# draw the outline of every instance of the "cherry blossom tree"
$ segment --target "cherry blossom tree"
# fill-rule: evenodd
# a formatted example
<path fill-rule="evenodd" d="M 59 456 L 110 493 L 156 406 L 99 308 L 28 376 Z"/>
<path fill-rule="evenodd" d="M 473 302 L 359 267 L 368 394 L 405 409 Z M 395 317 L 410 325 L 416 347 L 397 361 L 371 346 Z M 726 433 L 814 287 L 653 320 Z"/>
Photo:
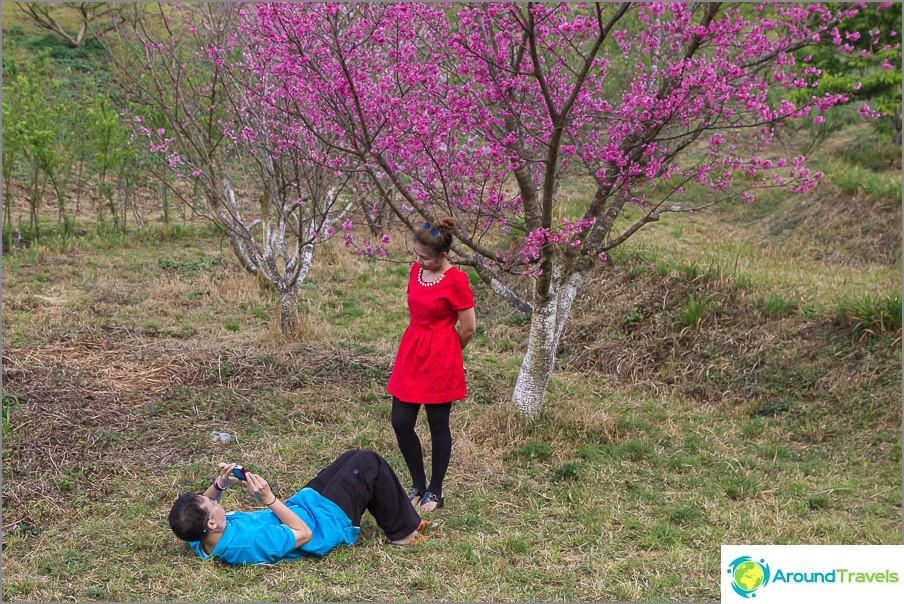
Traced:
<path fill-rule="evenodd" d="M 316 247 L 341 229 L 353 204 L 339 199 L 349 179 L 329 167 L 328 147 L 304 129 L 290 116 L 301 111 L 295 101 L 286 97 L 274 102 L 271 78 L 254 69 L 254 53 L 248 40 L 237 34 L 240 6 L 223 3 L 136 7 L 114 34 L 104 39 L 135 109 L 122 115 L 133 125 L 134 143 L 151 151 L 177 180 L 163 180 L 195 212 L 223 228 L 242 267 L 276 289 L 280 297 L 280 329 L 288 336 L 296 331 L 298 315 L 297 293 L 311 266 Z"/>
<path fill-rule="evenodd" d="M 531 317 L 528 344 L 513 393 L 514 404 L 529 419 L 540 413 L 562 331 L 589 272 L 609 251 L 669 213 L 693 212 L 729 200 L 754 200 L 760 188 L 781 187 L 804 193 L 821 177 L 805 167 L 805 157 L 773 158 L 767 148 L 777 128 L 793 120 L 822 120 L 821 112 L 848 99 L 842 92 L 818 93 L 820 70 L 795 59 L 794 53 L 832 33 L 842 18 L 858 11 L 850 5 L 786 4 L 733 6 L 716 3 L 637 3 L 587 4 L 483 3 L 440 5 L 425 3 L 373 4 L 275 4 L 259 4 L 246 17 L 242 31 L 256 42 L 260 75 L 274 78 L 270 103 L 304 108 L 294 115 L 324 145 L 342 154 L 410 230 L 440 214 L 453 214 L 461 223 L 454 249 L 461 264 L 471 266 L 493 291 Z M 560 188 L 565 179 L 590 191 L 579 203 L 563 203 Z M 628 204 L 637 204 L 643 212 L 628 221 L 623 212 Z M 783 97 L 806 90 L 813 92 L 796 105 Z"/>

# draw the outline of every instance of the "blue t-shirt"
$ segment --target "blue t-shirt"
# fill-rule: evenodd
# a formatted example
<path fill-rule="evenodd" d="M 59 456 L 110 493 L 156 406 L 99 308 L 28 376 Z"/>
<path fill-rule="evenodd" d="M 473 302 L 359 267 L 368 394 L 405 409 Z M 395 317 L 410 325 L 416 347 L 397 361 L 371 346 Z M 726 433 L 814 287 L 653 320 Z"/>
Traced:
<path fill-rule="evenodd" d="M 295 536 L 291 529 L 280 521 L 274 512 L 268 509 L 251 512 L 232 512 L 228 514 L 225 530 L 211 554 L 205 554 L 199 542 L 188 542 L 192 549 L 203 559 L 213 557 L 232 565 L 253 564 L 270 564 L 285 560 L 291 560 L 306 556 L 323 556 L 339 544 L 354 544 L 361 529 L 352 525 L 350 519 L 338 505 L 309 488 L 305 488 L 284 503 L 309 527 L 313 535 L 311 540 L 300 547 L 295 547 Z"/>

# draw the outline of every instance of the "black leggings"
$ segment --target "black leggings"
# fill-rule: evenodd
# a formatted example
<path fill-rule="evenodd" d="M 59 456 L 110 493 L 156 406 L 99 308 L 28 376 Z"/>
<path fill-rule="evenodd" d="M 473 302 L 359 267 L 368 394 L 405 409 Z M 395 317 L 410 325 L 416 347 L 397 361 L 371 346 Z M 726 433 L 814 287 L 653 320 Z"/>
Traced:
<path fill-rule="evenodd" d="M 393 396 L 392 402 L 391 423 L 396 435 L 399 448 L 404 458 L 412 480 L 412 486 L 424 491 L 427 487 L 421 443 L 415 431 L 416 420 L 421 404 L 404 402 Z M 442 496 L 443 482 L 451 459 L 452 440 L 449 422 L 452 402 L 439 404 L 423 404 L 427 416 L 432 442 L 432 471 L 429 490 L 438 496 Z"/>

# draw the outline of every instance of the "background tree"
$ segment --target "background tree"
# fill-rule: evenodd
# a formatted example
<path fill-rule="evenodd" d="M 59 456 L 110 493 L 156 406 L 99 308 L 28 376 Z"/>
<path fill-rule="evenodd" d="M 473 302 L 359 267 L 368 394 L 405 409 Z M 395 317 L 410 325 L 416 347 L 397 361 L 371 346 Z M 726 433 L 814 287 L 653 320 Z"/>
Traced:
<path fill-rule="evenodd" d="M 123 5 L 119 3 L 95 2 L 66 2 L 60 3 L 38 2 L 16 2 L 15 6 L 35 24 L 62 37 L 70 47 L 78 48 L 99 34 L 114 28 L 122 18 Z"/>
<path fill-rule="evenodd" d="M 121 117 L 109 98 L 103 94 L 98 94 L 92 105 L 85 110 L 85 120 L 92 135 L 89 139 L 94 142 L 94 160 L 97 177 L 95 199 L 98 221 L 102 226 L 105 222 L 105 210 L 109 212 L 114 229 L 121 229 L 125 227 L 121 212 L 116 202 L 115 191 L 120 180 L 119 177 L 123 170 L 131 166 L 134 152 L 126 145 L 130 132 L 122 127 Z"/>
<path fill-rule="evenodd" d="M 901 145 L 901 100 L 902 68 L 900 40 L 902 22 L 901 3 L 880 3 L 843 20 L 840 26 L 829 31 L 815 48 L 796 53 L 797 59 L 821 70 L 823 74 L 818 88 L 818 92 L 838 92 L 848 95 L 862 114 L 875 116 L 874 127 L 883 135 L 892 139 L 895 144 Z M 816 126 L 818 140 L 825 140 L 833 127 L 829 119 Z"/>
<path fill-rule="evenodd" d="M 57 139 L 60 111 L 54 89 L 53 69 L 46 56 L 39 56 L 35 61 L 19 66 L 5 84 L 3 99 L 3 114 L 4 162 L 9 161 L 9 165 L 4 165 L 4 183 L 8 195 L 12 195 L 12 175 L 19 158 L 25 161 L 24 183 L 28 191 L 29 218 L 27 240 L 40 238 L 39 213 L 45 190 L 49 182 L 58 192 L 58 169 L 61 162 L 56 143 Z M 11 202 L 6 201 L 7 225 L 12 228 Z"/>
<path fill-rule="evenodd" d="M 105 39 L 117 68 L 120 80 L 137 107 L 147 107 L 146 115 L 154 115 L 160 127 L 149 128 L 141 109 L 127 115 L 133 125 L 136 137 L 178 177 L 170 189 L 195 212 L 223 228 L 242 267 L 276 289 L 280 296 L 282 333 L 291 334 L 297 329 L 297 292 L 312 263 L 315 247 L 335 233 L 352 204 L 338 200 L 345 181 L 333 171 L 322 167 L 329 161 L 317 140 L 300 131 L 286 116 L 302 110 L 294 103 L 285 106 L 262 101 L 270 96 L 270 83 L 250 69 L 255 59 L 236 30 L 239 7 L 229 4 L 171 6 L 161 5 L 145 10 L 137 6 L 115 35 Z"/>
<path fill-rule="evenodd" d="M 2 151 L 3 207 L 4 230 L 12 226 L 12 208 L 14 204 L 14 197 L 13 178 L 14 170 L 22 157 L 22 142 L 20 129 L 10 127 L 17 118 L 17 109 L 15 105 L 12 89 L 9 85 L 10 79 L 16 77 L 16 73 L 7 73 L 5 78 L 7 83 L 7 87 L 2 97 L 3 139 Z"/>
<path fill-rule="evenodd" d="M 118 111 L 111 106 L 118 103 L 116 86 L 110 81 L 104 48 L 94 39 L 75 49 L 53 35 L 28 35 L 18 24 L 3 32 L 4 103 L 8 110 L 8 118 L 4 124 L 4 157 L 14 160 L 4 167 L 4 184 L 10 194 L 14 183 L 29 190 L 28 196 L 19 195 L 23 201 L 27 199 L 31 207 L 48 206 L 48 202 L 55 201 L 57 225 L 46 225 L 47 213 L 40 212 L 42 235 L 61 236 L 60 242 L 68 241 L 75 232 L 83 195 L 98 191 L 105 162 L 98 158 L 98 147 L 103 144 L 95 138 L 99 133 L 89 114 L 99 93 L 109 99 L 114 118 L 118 118 Z M 33 138 L 28 148 L 39 152 L 36 156 L 40 161 L 38 180 L 34 179 L 34 163 L 25 156 L 24 128 L 33 130 L 40 123 L 44 135 L 39 139 Z M 123 135 L 129 136 L 120 120 L 115 120 L 108 133 L 113 138 L 112 145 L 120 145 Z M 38 233 L 37 229 L 26 227 L 22 241 L 27 244 Z M 11 20 L 22 23 L 24 14 L 12 6 Z M 130 162 L 128 175 L 134 179 L 141 172 Z M 52 15 L 67 15 L 66 6 L 52 9 Z M 8 219 L 13 212 L 14 204 L 6 204 L 5 209 Z M 13 235 L 4 224 L 4 242 Z M 26 77 L 27 87 L 16 82 L 19 75 Z M 118 183 L 109 183 L 114 192 L 122 190 Z M 116 212 L 121 223 L 122 211 L 118 206 Z M 73 107 L 88 107 L 87 111 L 77 111 Z"/>
<path fill-rule="evenodd" d="M 670 212 L 692 212 L 729 199 L 753 199 L 758 188 L 787 185 L 802 193 L 819 178 L 803 166 L 804 158 L 767 158 L 764 151 L 778 126 L 847 100 L 841 93 L 813 94 L 797 105 L 781 96 L 818 86 L 819 71 L 796 62 L 793 53 L 813 43 L 857 10 L 842 6 L 834 11 L 820 5 L 770 5 L 747 11 L 717 3 L 669 4 L 460 4 L 446 10 L 425 4 L 364 5 L 262 4 L 246 19 L 244 31 L 257 40 L 260 76 L 280 80 L 270 103 L 294 103 L 305 109 L 294 116 L 324 144 L 352 159 L 367 183 L 411 230 L 439 214 L 450 213 L 462 220 L 455 248 L 460 263 L 472 266 L 493 291 L 530 316 L 529 340 L 512 399 L 528 418 L 540 412 L 561 335 L 575 299 L 593 266 L 636 232 Z M 578 202 L 565 203 L 558 191 L 564 177 L 593 191 Z M 644 208 L 638 219 L 618 222 L 627 203 Z"/>

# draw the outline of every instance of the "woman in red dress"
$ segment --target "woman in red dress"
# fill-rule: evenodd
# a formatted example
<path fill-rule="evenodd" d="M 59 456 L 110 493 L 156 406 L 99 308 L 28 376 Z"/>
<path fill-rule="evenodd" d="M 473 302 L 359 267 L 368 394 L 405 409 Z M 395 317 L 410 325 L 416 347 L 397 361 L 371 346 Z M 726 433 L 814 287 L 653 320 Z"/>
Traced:
<path fill-rule="evenodd" d="M 401 340 L 387 390 L 393 396 L 391 422 L 412 480 L 408 498 L 427 512 L 443 506 L 443 482 L 451 456 L 452 442 L 449 420 L 452 402 L 463 399 L 467 394 L 462 356 L 462 352 L 476 331 L 473 293 L 470 288 L 467 275 L 450 264 L 448 256 L 452 241 L 452 233 L 458 226 L 457 219 L 446 216 L 426 224 L 415 234 L 414 253 L 416 262 L 412 264 L 407 292 L 410 323 Z M 421 444 L 415 430 L 417 415 L 422 403 L 427 416 L 432 442 L 432 472 L 428 488 Z"/>

